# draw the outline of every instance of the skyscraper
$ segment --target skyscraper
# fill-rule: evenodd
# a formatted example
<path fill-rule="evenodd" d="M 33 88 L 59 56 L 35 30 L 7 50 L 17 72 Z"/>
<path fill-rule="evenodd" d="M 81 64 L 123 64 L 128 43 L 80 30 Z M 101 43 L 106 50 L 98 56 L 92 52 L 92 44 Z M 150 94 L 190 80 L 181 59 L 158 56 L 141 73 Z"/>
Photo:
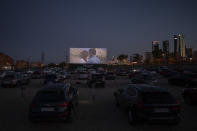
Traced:
<path fill-rule="evenodd" d="M 183 39 L 183 34 L 179 34 L 179 55 L 184 58 L 185 56 L 185 47 Z"/>
<path fill-rule="evenodd" d="M 159 51 L 159 41 L 153 41 L 152 44 L 152 51 Z"/>
<path fill-rule="evenodd" d="M 174 56 L 177 56 L 178 52 L 178 48 L 177 41 L 178 43 L 178 38 L 175 34 L 174 37 Z"/>
<path fill-rule="evenodd" d="M 165 40 L 167 41 L 163 41 L 163 52 L 165 56 L 169 56 L 169 40 Z"/>

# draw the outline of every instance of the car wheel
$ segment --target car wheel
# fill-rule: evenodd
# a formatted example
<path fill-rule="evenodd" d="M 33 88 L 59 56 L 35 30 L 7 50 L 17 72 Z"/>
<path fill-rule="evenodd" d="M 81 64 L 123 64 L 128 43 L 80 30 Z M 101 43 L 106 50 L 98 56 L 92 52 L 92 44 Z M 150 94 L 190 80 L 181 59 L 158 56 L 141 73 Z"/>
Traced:
<path fill-rule="evenodd" d="M 136 118 L 135 113 L 133 109 L 129 109 L 128 112 L 128 121 L 130 125 L 136 125 Z"/>

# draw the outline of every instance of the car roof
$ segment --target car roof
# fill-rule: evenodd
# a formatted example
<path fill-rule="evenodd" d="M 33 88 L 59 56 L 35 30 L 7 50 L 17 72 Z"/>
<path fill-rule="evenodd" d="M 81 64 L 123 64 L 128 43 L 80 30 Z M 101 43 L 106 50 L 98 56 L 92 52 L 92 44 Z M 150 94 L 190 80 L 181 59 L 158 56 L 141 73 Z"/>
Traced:
<path fill-rule="evenodd" d="M 57 90 L 63 90 L 69 86 L 65 86 L 67 85 L 63 83 L 55 83 L 49 82 L 48 84 L 43 87 L 40 91 L 45 91 L 54 90 L 52 91 Z"/>
<path fill-rule="evenodd" d="M 128 87 L 133 87 L 137 89 L 138 91 L 143 92 L 168 92 L 168 90 L 164 88 L 154 86 L 145 84 L 129 84 Z"/>

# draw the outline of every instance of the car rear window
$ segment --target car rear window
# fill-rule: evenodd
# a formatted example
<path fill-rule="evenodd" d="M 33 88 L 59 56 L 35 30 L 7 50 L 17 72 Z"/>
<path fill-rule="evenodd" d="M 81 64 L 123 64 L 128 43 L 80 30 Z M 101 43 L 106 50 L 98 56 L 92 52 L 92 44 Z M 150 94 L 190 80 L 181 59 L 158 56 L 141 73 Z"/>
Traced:
<path fill-rule="evenodd" d="M 3 78 L 7 79 L 11 79 L 15 78 L 15 75 L 7 75 Z"/>
<path fill-rule="evenodd" d="M 59 101 L 64 100 L 65 96 L 64 92 L 62 91 L 56 90 L 58 91 L 42 91 L 38 92 L 35 98 L 36 101 L 44 102 L 45 101 Z"/>
<path fill-rule="evenodd" d="M 166 92 L 144 92 L 146 93 L 142 93 L 143 102 L 146 104 L 171 104 L 175 103 L 175 100 L 170 93 Z"/>
<path fill-rule="evenodd" d="M 46 79 L 57 79 L 57 76 L 55 75 L 48 75 L 47 74 Z"/>

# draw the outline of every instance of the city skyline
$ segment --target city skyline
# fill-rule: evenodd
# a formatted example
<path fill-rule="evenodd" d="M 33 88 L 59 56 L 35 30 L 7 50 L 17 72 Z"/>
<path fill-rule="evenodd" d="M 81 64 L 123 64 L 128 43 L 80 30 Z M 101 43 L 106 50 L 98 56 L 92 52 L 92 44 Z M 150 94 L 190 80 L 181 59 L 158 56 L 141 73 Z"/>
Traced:
<path fill-rule="evenodd" d="M 83 47 L 104 47 L 108 49 L 108 58 L 110 58 L 114 55 L 123 54 L 130 54 L 139 53 L 144 55 L 144 52 L 151 51 L 150 43 L 155 40 L 161 41 L 169 40 L 170 52 L 172 52 L 174 45 L 173 35 L 183 33 L 185 44 L 196 50 L 197 34 L 196 28 L 197 18 L 195 14 L 197 2 L 193 0 L 187 1 L 168 0 L 164 1 L 160 1 L 152 0 L 148 2 L 144 0 L 138 1 L 130 1 L 126 0 L 122 1 L 118 0 L 110 1 L 63 1 L 24 1 L 21 0 L 17 1 L 0 1 L 1 10 L 0 14 L 1 20 L 0 25 L 1 29 L 0 34 L 0 39 L 1 47 L 0 51 L 12 57 L 16 60 L 22 60 L 40 61 L 42 51 L 45 55 L 45 63 L 53 62 L 57 63 L 65 60 L 68 53 L 69 48 L 74 47 L 78 48 Z"/>

